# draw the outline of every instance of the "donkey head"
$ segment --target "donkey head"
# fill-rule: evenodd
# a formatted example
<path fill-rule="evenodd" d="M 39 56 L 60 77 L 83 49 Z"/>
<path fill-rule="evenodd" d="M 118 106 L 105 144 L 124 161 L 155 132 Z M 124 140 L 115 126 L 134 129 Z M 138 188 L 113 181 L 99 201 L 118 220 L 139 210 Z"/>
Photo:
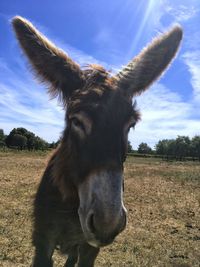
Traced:
<path fill-rule="evenodd" d="M 161 75 L 177 52 L 182 35 L 181 27 L 176 26 L 166 33 L 157 38 L 124 68 L 118 74 L 113 76 L 100 66 L 92 65 L 82 69 L 61 50 L 56 47 L 34 28 L 30 22 L 20 17 L 13 18 L 13 24 L 17 37 L 35 72 L 40 79 L 48 84 L 50 94 L 54 96 L 58 95 L 66 108 L 66 126 L 56 162 L 54 176 L 64 197 L 70 194 L 69 189 L 73 184 L 79 200 L 78 212 L 83 232 L 87 242 L 94 246 L 101 246 L 112 242 L 115 236 L 124 229 L 126 222 L 126 211 L 123 204 L 123 166 L 126 156 L 127 141 L 129 129 L 135 125 L 139 118 L 139 114 L 132 102 L 133 97 L 140 94 L 145 90 Z"/>

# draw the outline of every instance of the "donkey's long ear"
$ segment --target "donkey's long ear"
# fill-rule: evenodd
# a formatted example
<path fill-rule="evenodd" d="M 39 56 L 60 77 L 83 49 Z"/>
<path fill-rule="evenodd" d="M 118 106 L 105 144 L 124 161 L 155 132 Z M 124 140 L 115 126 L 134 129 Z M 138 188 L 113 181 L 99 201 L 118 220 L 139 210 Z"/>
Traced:
<path fill-rule="evenodd" d="M 182 38 L 182 30 L 180 26 L 175 26 L 168 32 L 156 38 L 136 57 L 121 71 L 116 75 L 118 82 L 119 88 L 123 90 L 125 94 L 129 97 L 133 97 L 133 96 L 141 93 L 149 87 L 153 81 L 157 79 L 167 67 L 175 55 L 178 49 L 180 42 Z"/>
<path fill-rule="evenodd" d="M 18 16 L 14 17 L 12 21 L 15 32 L 21 46 L 28 58 L 33 68 L 40 80 L 47 83 L 49 87 L 49 90 L 52 96 L 60 95 L 65 103 L 73 90 L 80 88 L 84 81 L 83 74 L 78 64 L 72 61 L 63 51 L 59 49 L 37 30 L 30 22 L 25 19 Z"/>

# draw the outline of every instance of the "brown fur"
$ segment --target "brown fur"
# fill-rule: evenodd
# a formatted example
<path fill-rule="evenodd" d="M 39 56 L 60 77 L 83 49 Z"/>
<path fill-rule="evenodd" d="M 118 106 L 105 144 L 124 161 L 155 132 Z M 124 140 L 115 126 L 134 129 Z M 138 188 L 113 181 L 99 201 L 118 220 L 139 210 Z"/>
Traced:
<path fill-rule="evenodd" d="M 124 229 L 126 221 L 125 211 L 121 197 L 123 180 L 122 176 L 123 164 L 126 158 L 127 138 L 129 129 L 136 124 L 140 117 L 139 113 L 136 109 L 136 104 L 132 105 L 132 97 L 146 89 L 163 71 L 176 53 L 182 34 L 181 28 L 177 27 L 153 41 L 151 45 L 144 49 L 141 54 L 128 64 L 128 66 L 117 75 L 113 76 L 102 67 L 98 65 L 89 65 L 82 69 L 61 50 L 56 47 L 49 41 L 26 20 L 17 16 L 13 20 L 13 26 L 20 44 L 40 79 L 48 84 L 51 96 L 59 95 L 67 110 L 65 118 L 66 125 L 61 143 L 51 158 L 45 171 L 37 192 L 34 204 L 34 218 L 33 241 L 35 248 L 35 256 L 32 267 L 53 267 L 52 255 L 55 248 L 59 246 L 61 252 L 69 254 L 65 267 L 74 267 L 77 262 L 77 267 L 93 267 L 95 259 L 99 252 L 99 247 L 111 243 L 117 234 Z"/>

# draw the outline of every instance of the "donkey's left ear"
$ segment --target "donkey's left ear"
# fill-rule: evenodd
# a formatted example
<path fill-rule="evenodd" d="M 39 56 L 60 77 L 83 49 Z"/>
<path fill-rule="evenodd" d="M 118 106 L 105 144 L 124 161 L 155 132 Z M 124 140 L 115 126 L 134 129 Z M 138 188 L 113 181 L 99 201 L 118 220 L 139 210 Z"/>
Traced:
<path fill-rule="evenodd" d="M 130 98 L 141 93 L 149 87 L 153 81 L 157 79 L 167 67 L 171 61 L 174 57 L 178 49 L 180 42 L 182 38 L 182 30 L 180 26 L 174 26 L 171 30 L 164 34 L 154 39 L 150 45 L 149 45 L 136 57 L 122 70 L 116 76 L 118 83 L 119 89 L 121 90 Z"/>
<path fill-rule="evenodd" d="M 80 88 L 84 84 L 84 79 L 83 74 L 78 64 L 77 64 L 68 57 L 63 51 L 59 49 L 52 43 L 33 26 L 30 22 L 25 19 L 18 16 L 13 18 L 12 22 L 18 40 L 23 50 L 27 56 L 33 68 L 37 75 L 40 79 L 48 84 L 50 94 L 53 96 L 59 95 L 65 103 L 66 102 L 71 93 L 76 89 Z"/>

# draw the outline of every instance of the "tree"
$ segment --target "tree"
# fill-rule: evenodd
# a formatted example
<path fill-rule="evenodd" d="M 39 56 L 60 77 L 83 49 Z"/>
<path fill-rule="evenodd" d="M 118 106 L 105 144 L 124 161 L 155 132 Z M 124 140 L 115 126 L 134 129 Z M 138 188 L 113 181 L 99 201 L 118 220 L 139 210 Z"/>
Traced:
<path fill-rule="evenodd" d="M 34 134 L 33 136 L 31 136 L 28 138 L 27 145 L 28 150 L 33 150 L 35 147 L 36 139 L 35 141 L 36 138 Z"/>
<path fill-rule="evenodd" d="M 6 144 L 5 145 L 5 141 L 6 135 L 5 137 L 3 129 L 0 129 L 0 147 L 4 147 Z"/>
<path fill-rule="evenodd" d="M 150 148 L 147 144 L 148 143 L 141 143 L 138 147 L 138 153 L 145 154 L 151 154 L 152 152 L 151 146 Z"/>
<path fill-rule="evenodd" d="M 6 143 L 8 147 L 17 146 L 21 141 L 21 145 L 20 147 L 21 149 L 28 148 L 28 150 L 32 150 L 34 149 L 38 150 L 39 149 L 43 150 L 48 148 L 49 144 L 44 140 L 37 136 L 33 133 L 24 128 L 20 127 L 22 128 L 14 128 L 9 134 L 6 139 Z M 22 139 L 21 137 L 25 137 Z M 17 145 L 14 144 L 18 143 L 17 144 Z"/>
<path fill-rule="evenodd" d="M 181 160 L 184 157 L 189 156 L 190 148 L 190 141 L 189 137 L 185 136 L 178 136 L 175 141 L 175 145 L 174 143 L 175 149 L 175 156 L 180 158 Z"/>
<path fill-rule="evenodd" d="M 166 139 L 162 140 L 161 140 L 155 145 L 156 153 L 156 154 L 161 155 L 167 155 L 168 147 L 168 140 Z"/>
<path fill-rule="evenodd" d="M 3 129 L 0 129 L 0 141 L 4 140 L 4 133 Z"/>
<path fill-rule="evenodd" d="M 190 152 L 191 156 L 196 157 L 198 157 L 200 161 L 200 136 L 196 136 L 192 138 L 190 145 Z"/>
<path fill-rule="evenodd" d="M 132 153 L 133 151 L 132 145 L 131 144 L 129 140 L 127 146 L 127 151 L 128 153 Z"/>
<path fill-rule="evenodd" d="M 46 141 L 41 138 L 37 136 L 36 135 L 34 142 L 35 140 L 34 148 L 37 150 L 43 150 L 47 149 L 49 145 Z"/>
<path fill-rule="evenodd" d="M 175 139 L 168 139 L 167 142 L 167 146 L 166 155 L 169 156 L 169 155 L 172 156 L 176 156 L 176 143 Z"/>
<path fill-rule="evenodd" d="M 14 128 L 9 134 L 6 138 L 6 140 L 5 141 L 7 146 L 10 147 L 15 146 L 14 143 L 18 141 L 17 140 L 21 138 L 22 137 L 15 137 L 17 138 L 13 137 L 16 135 L 18 136 L 18 135 L 22 136 L 26 138 L 26 146 L 28 142 L 28 137 L 25 135 L 29 132 L 24 128 Z M 24 140 L 23 142 L 25 142 Z"/>
<path fill-rule="evenodd" d="M 173 156 L 177 158 L 181 159 L 188 156 L 196 157 L 200 157 L 200 152 L 199 153 L 196 151 L 200 151 L 200 140 L 200 136 L 195 136 L 191 141 L 190 138 L 187 136 L 179 136 L 175 139 L 167 139 L 161 140 L 157 143 L 155 147 L 156 149 L 156 153 L 160 155 Z"/>
<path fill-rule="evenodd" d="M 11 141 L 11 146 L 16 147 L 19 149 L 21 149 L 21 150 L 26 148 L 27 143 L 27 139 L 26 137 L 19 134 L 14 134 L 13 136 L 12 134 Z"/>

